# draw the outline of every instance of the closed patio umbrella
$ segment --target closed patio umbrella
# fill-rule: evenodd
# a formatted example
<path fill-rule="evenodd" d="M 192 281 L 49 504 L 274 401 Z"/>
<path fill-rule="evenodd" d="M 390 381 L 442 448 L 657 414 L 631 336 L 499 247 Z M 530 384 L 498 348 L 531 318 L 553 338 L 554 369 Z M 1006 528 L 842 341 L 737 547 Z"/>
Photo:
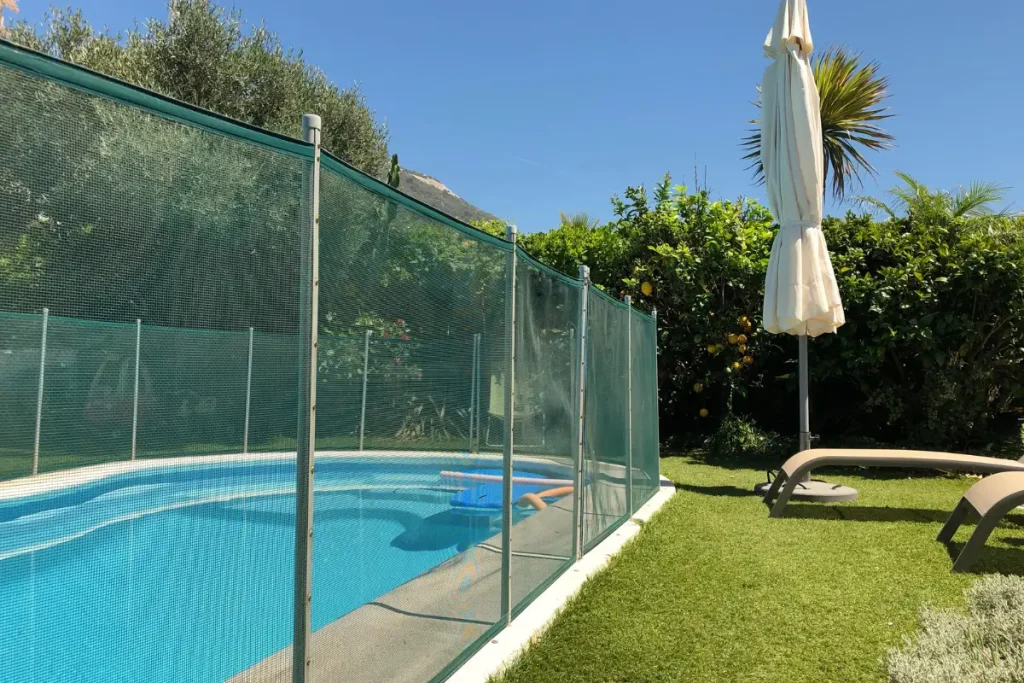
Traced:
<path fill-rule="evenodd" d="M 766 277 L 763 316 L 764 329 L 769 333 L 798 335 L 799 340 L 800 450 L 810 449 L 807 349 L 807 338 L 834 332 L 845 322 L 842 304 L 821 225 L 824 183 L 822 135 L 818 92 L 809 60 L 813 47 L 806 0 L 781 0 L 775 22 L 764 43 L 764 55 L 772 61 L 764 73 L 761 91 L 762 110 L 761 153 L 769 206 L 780 227 L 773 243 Z"/>

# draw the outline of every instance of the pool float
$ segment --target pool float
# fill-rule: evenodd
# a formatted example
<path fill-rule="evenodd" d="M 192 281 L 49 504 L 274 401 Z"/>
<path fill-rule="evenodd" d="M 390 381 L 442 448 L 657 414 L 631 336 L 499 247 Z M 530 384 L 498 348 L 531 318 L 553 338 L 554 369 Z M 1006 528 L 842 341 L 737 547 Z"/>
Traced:
<path fill-rule="evenodd" d="M 537 510 L 541 510 L 547 507 L 547 503 L 543 500 L 546 498 L 560 498 L 573 492 L 573 486 L 563 486 L 536 493 L 525 493 L 518 501 L 518 506 L 523 507 L 531 505 Z"/>
<path fill-rule="evenodd" d="M 480 482 L 454 493 L 450 501 L 452 508 L 461 514 L 494 517 L 500 516 L 503 508 L 503 494 L 502 475 L 500 470 L 475 470 L 468 472 L 442 472 L 442 478 L 464 485 L 469 482 Z M 512 500 L 519 502 L 521 507 L 532 505 L 537 509 L 543 509 L 547 504 L 572 491 L 571 481 L 567 480 L 547 478 L 537 474 L 526 473 L 512 477 Z M 543 507 L 537 507 L 533 501 L 539 502 Z"/>

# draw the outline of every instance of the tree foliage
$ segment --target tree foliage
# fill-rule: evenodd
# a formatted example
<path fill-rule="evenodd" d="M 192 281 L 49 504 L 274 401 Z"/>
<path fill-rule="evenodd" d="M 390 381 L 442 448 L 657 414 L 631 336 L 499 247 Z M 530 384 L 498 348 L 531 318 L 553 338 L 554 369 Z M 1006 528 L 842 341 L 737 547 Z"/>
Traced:
<path fill-rule="evenodd" d="M 1024 403 L 1024 218 L 960 215 L 925 203 L 929 210 L 910 210 L 882 222 L 854 213 L 824 221 L 848 322 L 837 334 L 816 338 L 811 349 L 813 427 L 827 440 L 866 438 L 932 447 L 988 449 L 1006 428 L 1013 428 Z M 759 424 L 788 435 L 796 430 L 796 338 L 760 331 L 764 279 L 775 228 L 768 210 L 753 201 L 714 201 L 707 191 L 690 192 L 666 179 L 654 189 L 653 201 L 642 187 L 628 188 L 623 199 L 614 199 L 615 221 L 585 230 L 564 225 L 546 234 L 527 236 L 531 252 L 566 272 L 588 263 L 596 283 L 616 294 L 630 294 L 638 307 L 657 307 L 660 332 L 659 381 L 664 437 L 684 437 L 713 432 L 720 420 L 736 414 L 753 416 Z"/>
<path fill-rule="evenodd" d="M 966 188 L 962 186 L 953 192 L 942 190 L 934 191 L 907 173 L 896 171 L 897 177 L 903 182 L 903 186 L 897 186 L 888 191 L 890 197 L 889 201 L 871 197 L 858 197 L 857 201 L 867 207 L 880 210 L 889 218 L 896 219 L 901 214 L 929 215 L 938 220 L 951 218 L 974 217 L 984 216 L 993 214 L 992 205 L 1004 201 L 1006 188 L 990 182 L 975 181 Z"/>
<path fill-rule="evenodd" d="M 10 30 L 10 39 L 25 46 L 227 116 L 292 137 L 299 137 L 302 113 L 318 113 L 323 119 L 322 143 L 325 148 L 360 169 L 381 177 L 388 172 L 387 128 L 368 107 L 358 88 L 340 89 L 319 69 L 306 63 L 301 53 L 283 48 L 277 35 L 261 24 L 247 29 L 239 9 L 226 10 L 207 0 L 169 0 L 167 20 L 153 19 L 120 35 L 94 29 L 79 10 L 51 8 L 41 29 L 21 21 Z"/>

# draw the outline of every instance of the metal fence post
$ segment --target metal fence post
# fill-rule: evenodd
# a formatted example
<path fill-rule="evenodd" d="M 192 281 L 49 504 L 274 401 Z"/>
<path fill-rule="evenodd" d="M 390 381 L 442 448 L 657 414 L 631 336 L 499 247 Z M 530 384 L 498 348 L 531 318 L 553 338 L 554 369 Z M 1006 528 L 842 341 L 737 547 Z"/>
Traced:
<path fill-rule="evenodd" d="M 473 452 L 474 421 L 476 418 L 475 412 L 477 383 L 477 368 L 478 334 L 472 335 L 471 352 L 471 384 L 470 401 L 468 410 L 469 424 L 468 428 L 469 440 L 469 453 Z"/>
<path fill-rule="evenodd" d="M 474 452 L 479 452 L 480 448 L 481 424 L 481 403 L 482 389 L 481 385 L 482 377 L 481 368 L 482 352 L 482 333 L 476 333 L 476 357 L 475 361 L 476 373 L 476 384 L 474 414 L 474 433 L 475 443 Z"/>
<path fill-rule="evenodd" d="M 41 335 L 40 366 L 38 380 L 38 385 L 34 441 L 32 475 L 38 474 L 39 465 L 42 410 L 43 402 L 46 353 L 49 308 L 43 308 Z"/>
<path fill-rule="evenodd" d="M 251 388 L 253 357 L 254 337 L 254 328 L 250 326 L 249 330 L 246 393 L 243 444 L 243 454 L 248 454 L 248 449 L 250 421 L 251 397 Z"/>
<path fill-rule="evenodd" d="M 136 328 L 135 360 L 134 371 L 133 408 L 131 454 L 130 459 L 135 461 L 137 453 L 137 435 L 139 404 L 140 351 L 141 345 L 141 319 L 136 319 Z"/>
<path fill-rule="evenodd" d="M 576 560 L 582 559 L 583 553 L 583 495 L 585 391 L 587 334 L 588 318 L 588 298 L 590 282 L 590 268 L 584 265 L 579 267 L 578 276 L 583 285 L 582 289 L 579 316 L 577 362 L 577 445 L 575 463 L 573 503 L 573 549 Z"/>
<path fill-rule="evenodd" d="M 631 516 L 634 510 L 633 506 L 634 500 L 633 481 L 634 477 L 633 462 L 633 452 L 632 387 L 632 369 L 633 363 L 631 337 L 632 315 L 631 296 L 626 295 L 623 300 L 627 307 L 627 355 L 628 359 L 627 368 L 627 413 L 628 417 L 627 438 L 627 474 L 626 489 L 627 515 Z"/>
<path fill-rule="evenodd" d="M 651 315 L 654 328 L 654 341 L 653 348 L 649 351 L 654 354 L 654 423 L 655 421 L 654 434 L 657 452 L 655 460 L 658 464 L 658 471 L 656 474 L 656 486 L 660 486 L 660 417 L 659 380 L 657 360 L 659 340 L 658 339 L 658 325 L 657 308 L 652 308 Z"/>
<path fill-rule="evenodd" d="M 300 401 L 297 436 L 296 508 L 293 616 L 292 683 L 308 683 L 310 670 L 311 603 L 314 484 L 317 350 L 318 337 L 319 221 L 319 196 L 321 117 L 306 113 L 302 118 L 303 140 L 312 145 L 313 158 L 310 167 L 304 175 L 302 205 L 302 269 L 301 328 Z"/>
<path fill-rule="evenodd" d="M 368 361 L 370 344 L 371 330 L 366 329 L 364 339 L 364 358 L 362 383 L 361 408 L 359 438 L 359 451 L 364 451 L 364 441 L 368 376 Z"/>
<path fill-rule="evenodd" d="M 513 504 L 512 497 L 512 487 L 514 442 L 515 392 L 514 386 L 515 374 L 517 324 L 516 316 L 517 244 L 518 231 L 515 225 L 508 225 L 506 232 L 506 239 L 512 247 L 509 257 L 509 272 L 507 276 L 506 317 L 509 327 L 509 343 L 507 377 L 504 386 L 505 425 L 503 459 L 502 496 L 503 507 L 502 526 L 501 601 L 501 614 L 510 623 L 512 618 L 511 536 Z"/>
<path fill-rule="evenodd" d="M 660 471 L 660 458 L 662 458 L 662 432 L 660 432 L 660 423 L 658 416 L 662 407 L 659 396 L 657 382 L 658 384 L 657 367 L 657 308 L 650 308 L 650 317 L 654 323 L 654 347 L 650 351 L 654 356 L 654 423 L 659 426 L 654 431 L 654 441 L 657 445 L 658 470 Z"/>

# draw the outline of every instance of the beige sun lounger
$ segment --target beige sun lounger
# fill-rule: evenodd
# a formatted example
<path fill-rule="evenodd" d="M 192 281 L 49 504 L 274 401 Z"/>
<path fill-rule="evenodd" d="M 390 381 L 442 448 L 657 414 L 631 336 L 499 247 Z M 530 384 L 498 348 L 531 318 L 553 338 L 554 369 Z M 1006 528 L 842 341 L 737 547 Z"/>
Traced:
<path fill-rule="evenodd" d="M 911 468 L 932 469 L 947 471 L 984 473 L 1013 472 L 1024 472 L 1024 462 L 1000 458 L 937 452 L 902 450 L 860 449 L 811 449 L 796 454 L 786 461 L 764 497 L 764 502 L 771 506 L 770 517 L 781 517 L 789 500 L 804 478 L 815 468 L 844 465 L 866 467 Z"/>
<path fill-rule="evenodd" d="M 1007 513 L 1024 503 L 1024 472 L 1004 472 L 989 476 L 972 486 L 965 494 L 938 535 L 937 540 L 944 543 L 949 543 L 962 523 L 971 513 L 979 518 L 977 526 L 955 561 L 953 567 L 953 571 L 962 572 L 967 570 L 974 562 L 983 549 L 988 538 L 999 522 Z"/>

